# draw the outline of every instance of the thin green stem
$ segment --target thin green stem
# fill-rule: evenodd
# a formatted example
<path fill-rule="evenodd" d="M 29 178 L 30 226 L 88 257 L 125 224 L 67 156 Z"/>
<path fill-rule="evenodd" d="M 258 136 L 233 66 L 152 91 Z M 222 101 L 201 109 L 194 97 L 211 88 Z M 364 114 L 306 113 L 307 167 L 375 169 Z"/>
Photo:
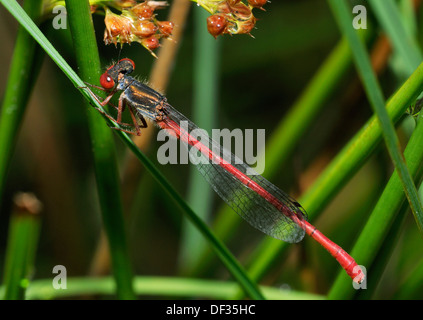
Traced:
<path fill-rule="evenodd" d="M 120 299 L 135 299 L 132 284 L 132 271 L 126 239 L 121 200 L 120 182 L 117 167 L 117 158 L 112 134 L 110 130 L 90 105 L 86 103 L 93 155 L 96 179 L 103 221 L 107 236 L 111 255 L 113 272 L 117 286 L 117 294 Z M 86 81 L 92 83 L 100 78 L 100 63 L 88 1 L 68 0 L 66 2 L 72 36 L 80 75 Z"/>
<path fill-rule="evenodd" d="M 395 294 L 394 299 L 415 299 L 416 295 L 418 298 L 422 298 L 423 278 L 423 259 L 421 259 L 411 272 L 406 276 L 399 288 Z M 423 191 L 423 184 L 419 190 Z"/>
<path fill-rule="evenodd" d="M 205 11 L 198 8 L 194 8 L 195 20 L 196 25 L 195 32 L 195 40 L 193 92 L 193 104 L 192 121 L 210 134 L 216 122 L 217 96 L 218 91 L 217 87 L 219 71 L 219 42 L 209 34 L 204 23 L 208 15 Z M 209 185 L 200 174 L 197 169 L 192 166 L 190 172 L 190 176 L 188 186 L 188 202 L 195 212 L 205 221 L 209 220 L 212 208 L 213 192 Z M 198 238 L 199 234 L 193 229 L 191 225 L 186 225 L 183 235 L 180 258 L 180 263 L 183 273 L 188 273 L 201 257 L 201 253 L 206 248 L 205 243 Z"/>
<path fill-rule="evenodd" d="M 351 25 L 352 17 L 350 9 L 345 1 L 333 0 L 328 0 L 343 33 L 348 39 L 358 71 L 363 82 L 364 87 L 371 105 L 380 123 L 387 148 L 397 171 L 402 185 L 407 197 L 421 233 L 423 233 L 423 208 L 411 175 L 408 169 L 400 148 L 399 141 L 392 123 L 386 110 L 383 95 L 372 68 L 371 63 L 364 45 Z"/>
<path fill-rule="evenodd" d="M 401 207 L 395 215 L 396 216 L 391 225 L 383 241 L 383 244 L 375 255 L 373 263 L 366 269 L 366 273 L 370 276 L 366 280 L 366 290 L 356 290 L 354 293 L 354 299 L 368 300 L 371 299 L 375 292 L 379 290 L 378 286 L 385 270 L 392 260 L 393 256 L 393 251 L 400 241 L 400 238 L 403 233 L 404 227 L 404 223 L 410 210 L 407 202 L 404 196 Z"/>
<path fill-rule="evenodd" d="M 375 256 L 380 249 L 390 228 L 397 214 L 405 199 L 397 170 L 393 174 L 360 235 L 351 253 L 358 263 L 365 266 L 366 268 L 370 268 L 374 261 Z M 416 181 L 420 181 L 422 174 L 420 167 L 423 160 L 423 148 L 420 147 L 423 145 L 423 122 L 421 119 L 412 135 L 404 153 L 407 162 L 411 173 L 415 177 Z M 339 275 L 330 292 L 329 297 L 335 299 L 344 299 L 352 297 L 355 292 L 351 288 L 351 282 L 341 275 Z"/>
<path fill-rule="evenodd" d="M 16 139 L 31 91 L 32 86 L 37 77 L 39 68 L 41 64 L 38 54 L 41 50 L 37 49 L 36 42 L 21 25 L 18 31 L 17 37 L 7 83 L 1 108 L 0 125 L 0 199 L 2 198 L 3 190 L 6 181 L 8 168 L 13 152 Z M 32 19 L 37 20 L 41 13 L 42 0 L 33 0 L 24 2 L 24 9 Z"/>
<path fill-rule="evenodd" d="M 399 55 L 401 57 L 402 61 L 406 68 L 408 74 L 411 74 L 418 66 L 422 60 L 422 55 L 417 42 L 414 38 L 409 35 L 404 26 L 400 16 L 399 9 L 393 0 L 386 0 L 382 1 L 376 0 L 368 0 L 375 14 L 394 47 L 394 49 Z"/>
<path fill-rule="evenodd" d="M 185 278 L 164 277 L 150 276 L 138 276 L 134 278 L 134 287 L 137 295 L 157 296 L 168 298 L 169 296 L 178 298 L 197 297 L 212 299 L 229 299 L 238 289 L 238 284 L 234 282 L 209 280 Z M 111 277 L 97 278 L 81 278 L 71 277 L 67 279 L 67 290 L 57 290 L 52 287 L 51 283 L 51 279 L 41 279 L 32 281 L 27 291 L 27 299 L 62 299 L 78 297 L 86 295 L 111 295 L 115 291 L 114 282 Z M 278 288 L 263 286 L 260 287 L 267 299 L 278 300 L 322 300 L 325 298 L 321 295 L 305 293 L 293 290 L 282 290 Z M 0 287 L 0 297 L 4 291 L 4 287 Z"/>
<path fill-rule="evenodd" d="M 4 272 L 4 284 L 5 286 L 4 299 L 9 300 L 24 299 L 26 289 L 30 281 L 29 278 L 33 268 L 38 240 L 40 224 L 40 218 L 39 214 L 41 209 L 41 205 L 37 199 L 32 195 L 26 194 L 22 194 L 15 198 L 15 207 L 10 220 L 8 242 L 7 240 L 6 256 Z"/>

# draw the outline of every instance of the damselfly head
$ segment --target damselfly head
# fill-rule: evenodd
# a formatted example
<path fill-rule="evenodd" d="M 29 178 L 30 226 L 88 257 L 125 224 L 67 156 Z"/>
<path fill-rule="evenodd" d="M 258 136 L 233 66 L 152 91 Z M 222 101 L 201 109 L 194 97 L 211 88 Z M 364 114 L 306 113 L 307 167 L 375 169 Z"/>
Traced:
<path fill-rule="evenodd" d="M 116 63 L 115 67 L 119 74 L 120 73 L 127 74 L 132 73 L 135 68 L 135 64 L 132 60 L 128 58 L 125 58 L 120 60 Z"/>
<path fill-rule="evenodd" d="M 109 90 L 114 88 L 115 84 L 120 80 L 120 76 L 131 73 L 135 68 L 135 63 L 131 59 L 125 58 L 120 60 L 115 64 L 110 67 L 104 72 L 100 78 L 100 83 L 103 88 Z"/>

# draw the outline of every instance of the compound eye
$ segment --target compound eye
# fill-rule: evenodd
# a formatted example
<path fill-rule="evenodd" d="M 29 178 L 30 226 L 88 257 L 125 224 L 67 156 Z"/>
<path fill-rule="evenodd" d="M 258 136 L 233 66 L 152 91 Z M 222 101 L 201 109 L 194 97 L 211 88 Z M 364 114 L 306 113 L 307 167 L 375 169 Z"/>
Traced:
<path fill-rule="evenodd" d="M 100 82 L 101 86 L 105 89 L 112 89 L 115 85 L 115 83 L 113 79 L 108 73 L 104 73 L 100 78 Z"/>

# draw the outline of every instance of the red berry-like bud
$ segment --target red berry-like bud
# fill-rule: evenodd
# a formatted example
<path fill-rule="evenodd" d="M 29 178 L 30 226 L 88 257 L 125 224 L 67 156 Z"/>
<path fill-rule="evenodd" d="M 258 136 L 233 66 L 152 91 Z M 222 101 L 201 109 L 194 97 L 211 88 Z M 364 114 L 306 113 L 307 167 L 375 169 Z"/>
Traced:
<path fill-rule="evenodd" d="M 133 33 L 137 36 L 145 38 L 147 38 L 155 34 L 158 28 L 154 23 L 148 20 L 139 20 L 134 24 L 134 28 Z"/>
<path fill-rule="evenodd" d="M 170 21 L 158 21 L 156 22 L 159 29 L 163 36 L 167 37 L 171 35 L 175 24 Z"/>
<path fill-rule="evenodd" d="M 144 45 L 147 49 L 152 50 L 153 50 L 159 47 L 159 41 L 156 37 L 152 36 L 151 37 L 142 39 L 141 41 L 142 45 Z"/>
<path fill-rule="evenodd" d="M 143 19 L 149 19 L 153 16 L 154 10 L 155 8 L 152 7 L 147 4 L 147 2 L 145 2 L 135 6 L 131 9 L 130 9 L 138 18 Z"/>
<path fill-rule="evenodd" d="M 258 8 L 262 8 L 267 2 L 267 0 L 248 0 L 248 3 L 253 7 Z"/>
<path fill-rule="evenodd" d="M 218 36 L 224 33 L 228 23 L 226 18 L 222 15 L 212 15 L 207 18 L 207 27 L 208 31 L 212 36 L 216 38 Z"/>

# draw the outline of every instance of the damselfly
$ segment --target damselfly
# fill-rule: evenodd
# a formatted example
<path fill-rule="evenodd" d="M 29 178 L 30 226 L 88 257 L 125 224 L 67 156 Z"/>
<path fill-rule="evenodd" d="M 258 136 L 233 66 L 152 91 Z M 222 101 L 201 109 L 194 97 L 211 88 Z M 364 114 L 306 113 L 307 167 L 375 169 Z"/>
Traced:
<path fill-rule="evenodd" d="M 275 238 L 292 243 L 300 242 L 306 233 L 323 246 L 339 263 L 356 283 L 361 283 L 364 279 L 364 273 L 351 256 L 344 250 L 325 236 L 307 221 L 307 214 L 299 203 L 260 175 L 234 155 L 212 139 L 206 134 L 192 136 L 191 132 L 199 127 L 172 107 L 167 101 L 166 97 L 129 75 L 135 68 L 134 62 L 129 59 L 122 59 L 106 70 L 100 79 L 101 89 L 109 91 L 108 97 L 103 101 L 99 101 L 102 106 L 106 105 L 117 92 L 121 90 L 117 111 L 116 119 L 98 108 L 101 113 L 119 125 L 124 125 L 118 129 L 132 134 L 141 135 L 141 129 L 147 126 L 146 119 L 152 121 L 167 132 L 171 136 L 178 138 L 188 148 L 190 156 L 201 157 L 203 161 L 196 159 L 197 168 L 219 196 L 235 211 L 255 228 Z M 122 113 L 126 107 L 129 111 L 133 124 L 122 124 Z"/>

